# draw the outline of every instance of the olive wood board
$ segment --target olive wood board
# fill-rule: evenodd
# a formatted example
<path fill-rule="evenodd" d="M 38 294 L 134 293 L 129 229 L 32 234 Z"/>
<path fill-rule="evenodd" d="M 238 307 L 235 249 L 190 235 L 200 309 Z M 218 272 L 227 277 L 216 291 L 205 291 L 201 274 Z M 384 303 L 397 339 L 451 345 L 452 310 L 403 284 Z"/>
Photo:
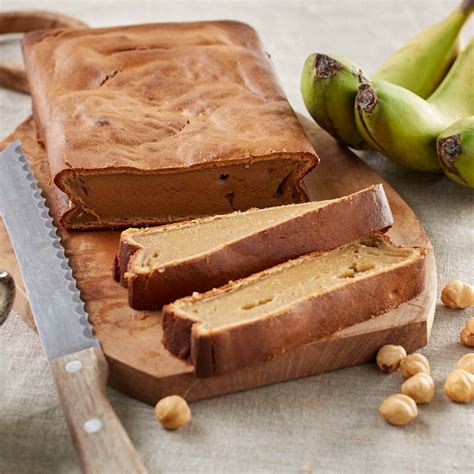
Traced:
<path fill-rule="evenodd" d="M 300 118 L 322 162 L 305 180 L 311 200 L 331 199 L 346 195 L 376 183 L 383 183 L 393 212 L 395 222 L 389 234 L 397 244 L 426 246 L 429 250 L 426 261 L 426 283 L 424 291 L 416 298 L 387 313 L 340 331 L 328 337 L 300 347 L 259 365 L 251 366 L 225 375 L 199 379 L 193 375 L 192 367 L 170 354 L 162 345 L 161 313 L 157 311 L 139 311 L 131 309 L 127 303 L 127 290 L 112 279 L 112 262 L 118 247 L 120 231 L 67 231 L 61 227 L 59 231 L 88 311 L 90 320 L 110 364 L 109 384 L 124 393 L 149 404 L 155 404 L 161 397 L 171 394 L 179 394 L 192 401 L 298 378 L 371 361 L 379 347 L 388 343 L 401 344 L 410 352 L 427 344 L 434 316 L 436 292 L 436 266 L 430 242 L 420 222 L 405 201 L 383 179 L 352 152 L 339 144 L 309 120 Z M 45 151 L 37 142 L 34 122 L 30 117 L 0 144 L 1 149 L 16 139 L 20 140 L 54 214 L 55 210 Z M 0 266 L 13 274 L 18 286 L 16 308 L 29 324 L 34 327 L 14 255 L 3 222 L 0 221 Z"/>

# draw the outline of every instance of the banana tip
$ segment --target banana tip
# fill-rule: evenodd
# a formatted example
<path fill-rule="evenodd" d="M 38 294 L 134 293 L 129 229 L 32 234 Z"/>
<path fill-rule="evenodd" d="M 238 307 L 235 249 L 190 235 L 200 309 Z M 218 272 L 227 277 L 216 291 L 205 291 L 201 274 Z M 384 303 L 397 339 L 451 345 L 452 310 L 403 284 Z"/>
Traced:
<path fill-rule="evenodd" d="M 446 163 L 454 163 L 458 157 L 462 152 L 461 144 L 460 139 L 458 135 L 452 135 L 452 136 L 444 138 L 438 140 L 437 147 L 437 152 L 441 159 Z"/>
<path fill-rule="evenodd" d="M 460 6 L 460 11 L 464 13 L 464 14 L 468 16 L 474 9 L 474 0 L 463 0 Z"/>
<path fill-rule="evenodd" d="M 342 66 L 340 62 L 324 54 L 320 54 L 316 54 L 315 69 L 316 77 L 320 79 L 324 79 L 328 78 L 333 77 Z"/>
<path fill-rule="evenodd" d="M 377 93 L 373 87 L 368 83 L 364 83 L 359 86 L 357 95 L 355 100 L 358 107 L 363 111 L 367 113 L 371 113 L 377 104 L 378 100 Z"/>
<path fill-rule="evenodd" d="M 438 139 L 437 144 L 437 151 L 443 171 L 447 174 L 451 174 L 457 177 L 461 183 L 463 183 L 468 186 L 472 187 L 456 166 L 456 161 L 463 151 L 462 148 L 459 135 L 453 135 L 448 137 Z"/>

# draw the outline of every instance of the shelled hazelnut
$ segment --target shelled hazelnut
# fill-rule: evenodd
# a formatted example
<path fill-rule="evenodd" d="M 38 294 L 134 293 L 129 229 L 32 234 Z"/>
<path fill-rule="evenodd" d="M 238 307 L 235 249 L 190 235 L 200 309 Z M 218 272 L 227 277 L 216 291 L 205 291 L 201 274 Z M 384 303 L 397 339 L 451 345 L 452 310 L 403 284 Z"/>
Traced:
<path fill-rule="evenodd" d="M 474 376 L 465 370 L 458 368 L 449 374 L 444 386 L 444 390 L 447 396 L 453 401 L 461 403 L 466 403 L 470 402 L 474 395 Z"/>
<path fill-rule="evenodd" d="M 474 317 L 470 317 L 466 322 L 465 326 L 461 332 L 460 336 L 460 340 L 463 345 L 470 347 L 474 347 Z"/>
<path fill-rule="evenodd" d="M 469 353 L 465 355 L 457 362 L 456 368 L 459 368 L 464 370 L 474 375 L 474 353 Z"/>
<path fill-rule="evenodd" d="M 444 304 L 448 307 L 454 309 L 464 309 L 470 306 L 474 305 L 474 287 L 467 283 L 456 280 L 448 282 L 441 292 L 441 299 Z"/>
<path fill-rule="evenodd" d="M 424 372 L 430 375 L 430 366 L 427 358 L 419 353 L 415 353 L 409 355 L 405 358 L 401 360 L 400 365 L 400 373 L 407 379 L 415 375 L 420 372 Z"/>
<path fill-rule="evenodd" d="M 189 423 L 191 419 L 191 411 L 185 399 L 177 395 L 173 395 L 161 399 L 157 404 L 155 408 L 155 413 L 161 425 L 168 430 L 174 430 L 182 427 Z"/>
<path fill-rule="evenodd" d="M 407 356 L 405 349 L 401 346 L 397 345 L 383 345 L 379 350 L 376 357 L 376 362 L 379 369 L 387 373 L 390 373 L 395 371 L 399 368 L 401 360 Z"/>
<path fill-rule="evenodd" d="M 410 397 L 417 403 L 422 404 L 431 402 L 434 396 L 435 392 L 435 385 L 433 380 L 431 376 L 424 372 L 419 372 L 405 381 L 401 387 L 401 392 L 406 395 Z"/>
<path fill-rule="evenodd" d="M 379 412 L 385 419 L 388 423 L 398 426 L 405 425 L 417 417 L 418 412 L 416 404 L 414 400 L 408 396 L 403 394 L 396 394 L 390 396 L 383 401 L 379 408 Z"/>

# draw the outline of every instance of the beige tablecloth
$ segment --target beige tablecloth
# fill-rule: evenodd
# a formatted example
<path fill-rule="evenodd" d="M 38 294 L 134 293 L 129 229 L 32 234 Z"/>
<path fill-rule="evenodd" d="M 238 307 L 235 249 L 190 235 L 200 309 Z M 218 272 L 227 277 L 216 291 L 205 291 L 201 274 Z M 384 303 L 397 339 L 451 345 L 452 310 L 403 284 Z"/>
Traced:
<path fill-rule="evenodd" d="M 456 313 L 438 304 L 431 342 L 422 352 L 429 357 L 437 387 L 435 399 L 429 406 L 421 407 L 418 420 L 402 429 L 388 426 L 378 413 L 378 406 L 385 397 L 400 390 L 400 375 L 383 375 L 370 364 L 277 385 L 195 403 L 192 424 L 179 432 L 166 432 L 155 422 L 152 408 L 111 390 L 109 394 L 113 405 L 151 472 L 389 472 L 474 472 L 474 404 L 467 406 L 451 403 L 442 393 L 443 380 L 458 358 L 469 351 L 458 343 L 458 335 L 467 317 L 474 315 L 472 309 Z M 115 25 L 129 23 L 227 18 L 242 20 L 256 27 L 272 57 L 290 101 L 297 110 L 304 111 L 299 92 L 299 73 L 305 57 L 313 51 L 336 52 L 352 58 L 368 71 L 372 71 L 409 36 L 447 13 L 458 0 L 382 0 L 242 1 L 156 2 L 149 0 L 63 1 L 1 0 L 1 10 L 42 8 L 70 14 L 94 26 Z M 0 331 L 10 365 L 0 403 L 0 473 L 75 473 L 79 469 L 55 390 L 49 367 L 36 336 L 14 313 Z M 474 254 L 474 192 L 457 185 L 441 176 L 411 172 L 393 165 L 375 153 L 362 156 L 401 193 L 423 222 L 435 247 L 440 286 L 453 277 L 473 283 Z M 0 135 L 4 136 L 30 113 L 30 97 L 0 89 Z M 1 40 L 0 59 L 19 55 L 18 43 Z"/>

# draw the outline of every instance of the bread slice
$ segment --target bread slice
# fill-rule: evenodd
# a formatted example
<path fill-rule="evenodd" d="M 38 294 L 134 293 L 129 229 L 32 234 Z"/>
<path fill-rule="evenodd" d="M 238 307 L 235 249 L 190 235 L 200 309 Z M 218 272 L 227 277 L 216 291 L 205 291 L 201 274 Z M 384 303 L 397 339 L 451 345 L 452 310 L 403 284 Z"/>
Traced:
<path fill-rule="evenodd" d="M 270 267 L 306 253 L 329 250 L 374 231 L 388 228 L 392 223 L 392 216 L 382 185 L 376 185 L 345 197 L 333 200 L 283 206 L 213 217 L 148 229 L 131 229 L 122 233 L 118 255 L 115 264 L 115 278 L 129 288 L 129 304 L 135 309 L 156 309 L 180 297 L 189 295 L 194 291 L 205 291 Z"/>
<path fill-rule="evenodd" d="M 425 249 L 421 248 L 404 248 L 396 246 L 383 234 L 373 234 L 326 253 L 312 253 L 284 263 L 241 280 L 203 294 L 196 293 L 163 307 L 164 345 L 174 354 L 192 363 L 197 376 L 204 377 L 221 374 L 269 359 L 299 346 L 329 335 L 341 329 L 374 317 L 418 295 L 423 290 Z"/>

